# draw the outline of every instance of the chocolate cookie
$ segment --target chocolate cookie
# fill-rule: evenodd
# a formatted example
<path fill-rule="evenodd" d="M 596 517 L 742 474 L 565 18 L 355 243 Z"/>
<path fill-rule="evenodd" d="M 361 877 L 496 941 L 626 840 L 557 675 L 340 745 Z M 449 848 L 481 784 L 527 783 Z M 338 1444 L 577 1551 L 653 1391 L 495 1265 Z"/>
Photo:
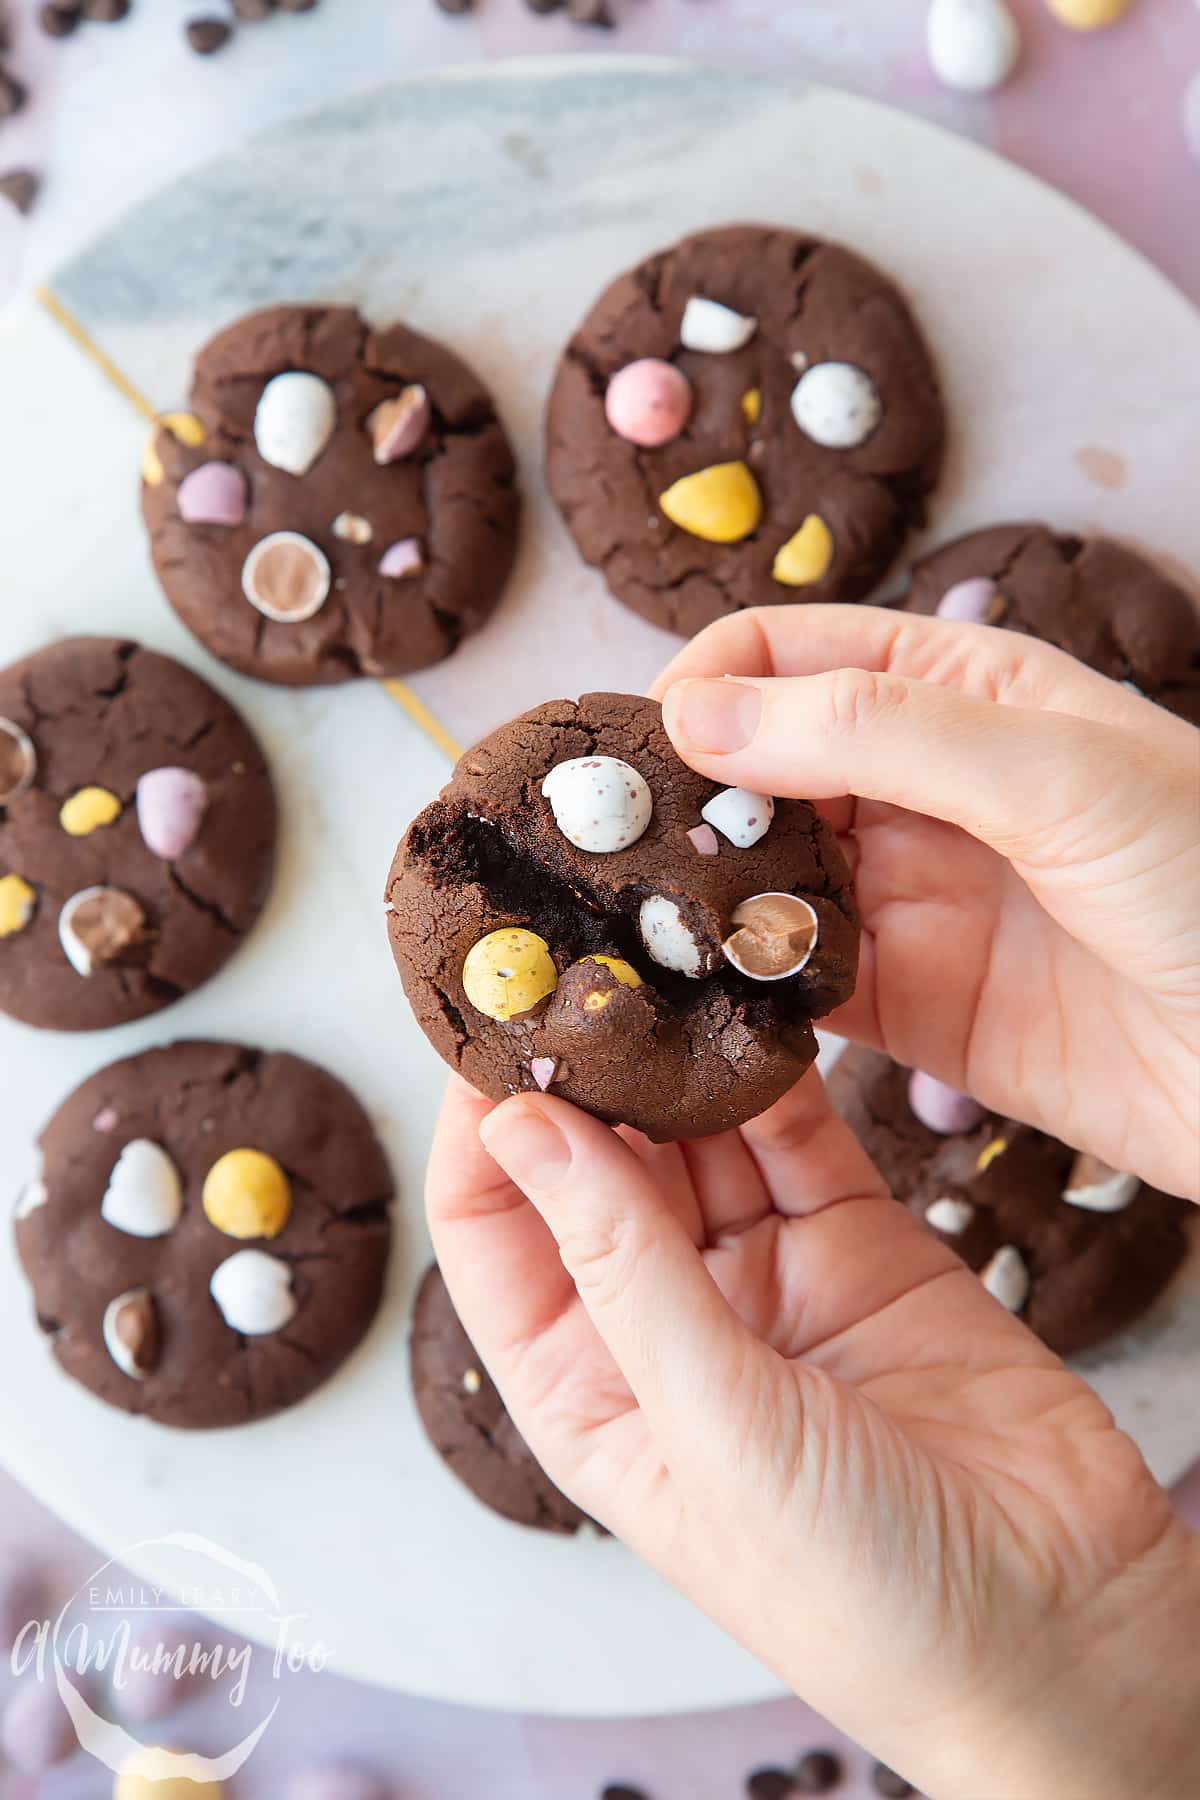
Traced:
<path fill-rule="evenodd" d="M 699 233 L 621 276 L 597 301 L 564 352 L 549 403 L 547 473 L 551 490 L 585 561 L 601 568 L 615 596 L 652 622 L 688 635 L 738 608 L 806 600 L 843 601 L 862 598 L 882 576 L 909 530 L 923 522 L 925 501 L 941 473 L 945 430 L 942 401 L 931 357 L 904 298 L 884 275 L 847 249 L 806 234 L 755 225 Z"/>
<path fill-rule="evenodd" d="M 391 945 L 416 1017 L 438 1052 L 481 1092 L 497 1100 L 523 1089 L 550 1089 L 604 1120 L 629 1123 L 660 1141 L 709 1135 L 743 1123 L 777 1100 L 811 1064 L 818 1050 L 811 1023 L 850 997 L 857 965 L 858 924 L 849 874 L 831 830 L 806 803 L 719 787 L 685 767 L 669 743 L 656 702 L 624 695 L 597 694 L 545 704 L 500 729 L 461 757 L 448 788 L 414 821 L 393 862 L 387 892 Z"/>
<path fill-rule="evenodd" d="M 509 1521 L 561 1534 L 574 1534 L 589 1519 L 549 1479 L 514 1425 L 492 1381 L 477 1356 L 458 1317 L 439 1269 L 433 1264 L 423 1278 L 415 1303 L 410 1346 L 413 1396 L 430 1441 L 449 1468 L 479 1500 Z"/>
<path fill-rule="evenodd" d="M 975 1102 L 921 1073 L 911 1075 L 884 1054 L 854 1046 L 843 1053 L 828 1079 L 829 1095 L 876 1163 L 895 1195 L 979 1273 L 990 1290 L 1060 1355 L 1079 1353 L 1129 1325 L 1156 1299 L 1187 1254 L 1188 1203 L 1146 1186 L 1030 1127 L 986 1112 Z"/>
<path fill-rule="evenodd" d="M 1130 686 L 1192 723 L 1200 724 L 1200 606 L 1178 585 L 1143 557 L 1109 538 L 1079 538 L 1036 523 L 999 526 L 965 535 L 916 563 L 905 605 L 914 612 L 1001 625 L 1054 644 L 1101 673 Z"/>
<path fill-rule="evenodd" d="M 184 622 L 215 655 L 246 674 L 290 685 L 327 684 L 360 676 L 397 676 L 439 661 L 489 618 L 514 560 L 519 511 L 512 451 L 486 389 L 452 351 L 400 325 L 374 332 L 351 307 L 278 306 L 243 318 L 215 337 L 196 358 L 190 412 L 162 419 L 144 461 L 143 508 L 156 569 L 171 603 Z"/>
<path fill-rule="evenodd" d="M 0 672 L 0 1010 L 31 1025 L 63 1030 L 101 1029 L 155 1012 L 199 986 L 221 967 L 255 923 L 270 888 L 276 836 L 276 808 L 271 780 L 259 746 L 237 713 L 197 675 L 127 639 L 80 637 L 59 641 Z"/>
<path fill-rule="evenodd" d="M 64 1370 L 110 1405 L 180 1428 L 224 1427 L 261 1419 L 304 1398 L 331 1376 L 362 1339 L 378 1308 L 389 1247 L 392 1183 L 386 1160 L 362 1106 L 334 1076 L 298 1057 L 212 1042 L 184 1042 L 114 1063 L 84 1082 L 60 1107 L 41 1135 L 42 1169 L 17 1202 L 16 1247 L 33 1292 L 37 1318 Z"/>

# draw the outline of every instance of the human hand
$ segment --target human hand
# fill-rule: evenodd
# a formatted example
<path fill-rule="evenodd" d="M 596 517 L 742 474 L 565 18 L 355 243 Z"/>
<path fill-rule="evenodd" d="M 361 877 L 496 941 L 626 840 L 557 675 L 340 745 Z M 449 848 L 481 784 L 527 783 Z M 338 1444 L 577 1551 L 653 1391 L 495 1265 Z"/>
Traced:
<path fill-rule="evenodd" d="M 788 1097 L 739 1132 L 671 1147 L 613 1131 L 554 1097 L 522 1095 L 494 1108 L 453 1077 L 430 1161 L 427 1202 L 439 1262 L 464 1323 L 532 1449 L 567 1492 L 771 1666 L 791 1687 L 938 1800 L 1192 1800 L 1200 1790 L 1200 1714 L 1196 1711 L 1195 1622 L 1200 1606 L 1200 1550 L 1096 1395 L 991 1298 L 964 1265 L 894 1200 L 810 1073 Z"/>
<path fill-rule="evenodd" d="M 677 656 L 656 685 L 668 731 L 683 760 L 715 781 L 817 800 L 851 855 L 865 928 L 857 995 L 828 1025 L 971 1094 L 994 1111 L 1021 1118 L 1163 1189 L 1200 1198 L 1197 1067 L 1200 1056 L 1200 733 L 1050 646 L 1016 633 L 857 606 L 797 606 L 738 613 L 703 632 Z"/>

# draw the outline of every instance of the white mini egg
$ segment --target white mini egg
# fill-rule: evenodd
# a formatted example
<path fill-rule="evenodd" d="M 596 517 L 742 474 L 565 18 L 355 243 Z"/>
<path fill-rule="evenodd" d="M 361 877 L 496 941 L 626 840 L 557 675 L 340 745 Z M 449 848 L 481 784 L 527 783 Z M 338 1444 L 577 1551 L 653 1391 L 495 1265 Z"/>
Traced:
<path fill-rule="evenodd" d="M 1021 48 L 1017 24 L 1004 0 L 932 0 L 927 18 L 926 39 L 928 58 L 935 73 L 945 85 L 959 91 L 976 93 L 989 92 L 1003 84 L 1014 70 Z"/>
<path fill-rule="evenodd" d="M 693 978 L 699 978 L 708 972 L 712 960 L 706 957 L 677 904 L 665 896 L 655 895 L 643 900 L 639 912 L 639 930 L 648 954 L 660 966 Z"/>
<path fill-rule="evenodd" d="M 305 371 L 287 371 L 269 381 L 261 394 L 255 416 L 254 433 L 257 448 L 264 461 L 295 476 L 304 476 L 314 464 L 328 443 L 336 423 L 336 400 L 332 389 L 321 377 Z"/>
<path fill-rule="evenodd" d="M 123 1147 L 113 1168 L 101 1205 L 101 1216 L 111 1226 L 132 1236 L 149 1239 L 167 1235 L 176 1227 L 182 1214 L 182 1180 L 172 1160 L 158 1144 L 149 1139 L 134 1139 Z"/>
<path fill-rule="evenodd" d="M 824 447 L 844 450 L 859 447 L 869 439 L 879 426 L 883 413 L 882 401 L 876 384 L 865 371 L 851 363 L 827 361 L 814 364 L 801 376 L 792 393 L 791 406 L 796 425 L 813 441 Z"/>
<path fill-rule="evenodd" d="M 1016 1314 L 1022 1310 L 1029 1296 L 1030 1279 L 1027 1267 L 1019 1252 L 1014 1246 L 1006 1245 L 998 1249 L 980 1272 L 980 1278 L 985 1288 L 1011 1313 Z"/>
<path fill-rule="evenodd" d="M 774 799 L 741 787 L 723 789 L 701 809 L 701 817 L 738 848 L 750 848 L 765 835 L 774 818 Z"/>
<path fill-rule="evenodd" d="M 754 337 L 758 322 L 756 318 L 742 315 L 718 302 L 699 296 L 693 296 L 687 301 L 680 327 L 680 341 L 685 349 L 713 354 L 729 354 L 742 348 Z"/>
<path fill-rule="evenodd" d="M 578 848 L 593 854 L 610 854 L 627 848 L 641 838 L 650 823 L 653 807 L 652 796 L 644 777 L 626 762 L 610 756 L 591 756 L 567 760 L 554 766 L 545 777 L 541 791 L 550 804 L 559 830 Z"/>
<path fill-rule="evenodd" d="M 210 1291 L 228 1327 L 245 1336 L 269 1335 L 285 1328 L 295 1316 L 297 1310 L 290 1267 L 279 1259 L 259 1250 L 247 1249 L 235 1253 L 218 1266 L 210 1280 Z"/>

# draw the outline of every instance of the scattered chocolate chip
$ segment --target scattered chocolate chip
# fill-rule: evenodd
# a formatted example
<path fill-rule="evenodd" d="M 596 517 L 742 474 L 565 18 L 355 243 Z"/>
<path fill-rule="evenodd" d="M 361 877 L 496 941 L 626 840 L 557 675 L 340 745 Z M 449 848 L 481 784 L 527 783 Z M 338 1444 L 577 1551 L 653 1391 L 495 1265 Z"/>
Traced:
<path fill-rule="evenodd" d="M 746 1791 L 751 1800 L 789 1800 L 796 1792 L 796 1785 L 791 1775 L 784 1770 L 772 1767 L 764 1767 L 753 1772 L 746 1780 Z"/>
<path fill-rule="evenodd" d="M 648 1800 L 643 1790 L 620 1784 L 613 1784 L 605 1787 L 601 1795 L 601 1800 Z"/>
<path fill-rule="evenodd" d="M 0 70 L 0 117 L 10 116 L 21 110 L 27 98 L 27 93 L 23 85 L 5 70 Z"/>
<path fill-rule="evenodd" d="M 55 38 L 64 38 L 74 31 L 80 22 L 81 16 L 79 5 L 61 4 L 45 4 L 38 10 L 38 21 L 43 31 L 48 35 Z"/>
<path fill-rule="evenodd" d="M 131 0 L 82 0 L 82 12 L 85 19 L 95 22 L 108 23 L 121 22 L 128 14 L 131 7 Z"/>
<path fill-rule="evenodd" d="M 232 34 L 231 26 L 218 18 L 204 17 L 189 21 L 185 28 L 185 35 L 192 50 L 199 55 L 211 55 L 220 50 L 229 40 Z"/>
<path fill-rule="evenodd" d="M 877 1792 L 889 1800 L 905 1800 L 916 1791 L 904 1777 L 881 1763 L 876 1763 L 872 1771 L 872 1782 Z"/>
<path fill-rule="evenodd" d="M 797 1765 L 794 1778 L 795 1789 L 802 1794 L 824 1794 L 835 1788 L 843 1779 L 843 1766 L 841 1761 L 832 1751 L 816 1750 L 805 1754 Z"/>
<path fill-rule="evenodd" d="M 0 196 L 6 199 L 23 215 L 30 211 L 36 199 L 40 185 L 39 176 L 27 169 L 15 169 L 0 176 Z"/>
<path fill-rule="evenodd" d="M 568 16 L 573 22 L 590 26 L 611 29 L 615 23 L 607 0 L 567 0 L 567 8 Z"/>

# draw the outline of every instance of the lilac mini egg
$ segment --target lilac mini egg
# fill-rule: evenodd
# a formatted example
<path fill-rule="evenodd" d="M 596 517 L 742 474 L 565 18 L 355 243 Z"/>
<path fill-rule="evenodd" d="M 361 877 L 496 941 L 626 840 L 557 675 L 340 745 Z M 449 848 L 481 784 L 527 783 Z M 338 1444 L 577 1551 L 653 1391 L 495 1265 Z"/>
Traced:
<path fill-rule="evenodd" d="M 941 1135 L 956 1135 L 974 1130 L 986 1116 L 986 1110 L 973 1099 L 921 1071 L 914 1071 L 910 1078 L 908 1094 L 910 1107 L 916 1118 L 930 1130 Z"/>
<path fill-rule="evenodd" d="M 39 1774 L 67 1760 L 79 1747 L 70 1717 L 54 1684 L 40 1681 L 28 1673 L 5 1709 L 0 1725 L 0 1746 L 7 1761 L 25 1774 Z"/>
<path fill-rule="evenodd" d="M 936 609 L 938 617 L 960 622 L 979 623 L 987 622 L 997 594 L 995 584 L 987 578 L 972 578 L 955 584 L 944 593 Z"/>
<path fill-rule="evenodd" d="M 626 365 L 610 379 L 605 395 L 605 414 L 610 427 L 620 437 L 642 447 L 660 447 L 678 437 L 688 422 L 693 403 L 691 386 L 686 376 L 672 364 L 656 358 L 643 358 Z"/>
<path fill-rule="evenodd" d="M 180 484 L 176 497 L 179 514 L 188 523 L 235 527 L 244 521 L 247 508 L 246 482 L 242 472 L 233 465 L 223 461 L 209 461 L 192 470 Z"/>
<path fill-rule="evenodd" d="M 165 860 L 174 860 L 190 847 L 197 835 L 208 803 L 208 791 L 205 783 L 191 771 L 180 767 L 167 766 L 145 772 L 138 781 L 136 793 L 136 808 L 139 827 L 144 841 L 153 854 Z"/>
<path fill-rule="evenodd" d="M 384 552 L 379 564 L 379 573 L 386 578 L 400 579 L 419 571 L 423 565 L 424 559 L 420 541 L 414 537 L 395 542 Z"/>

